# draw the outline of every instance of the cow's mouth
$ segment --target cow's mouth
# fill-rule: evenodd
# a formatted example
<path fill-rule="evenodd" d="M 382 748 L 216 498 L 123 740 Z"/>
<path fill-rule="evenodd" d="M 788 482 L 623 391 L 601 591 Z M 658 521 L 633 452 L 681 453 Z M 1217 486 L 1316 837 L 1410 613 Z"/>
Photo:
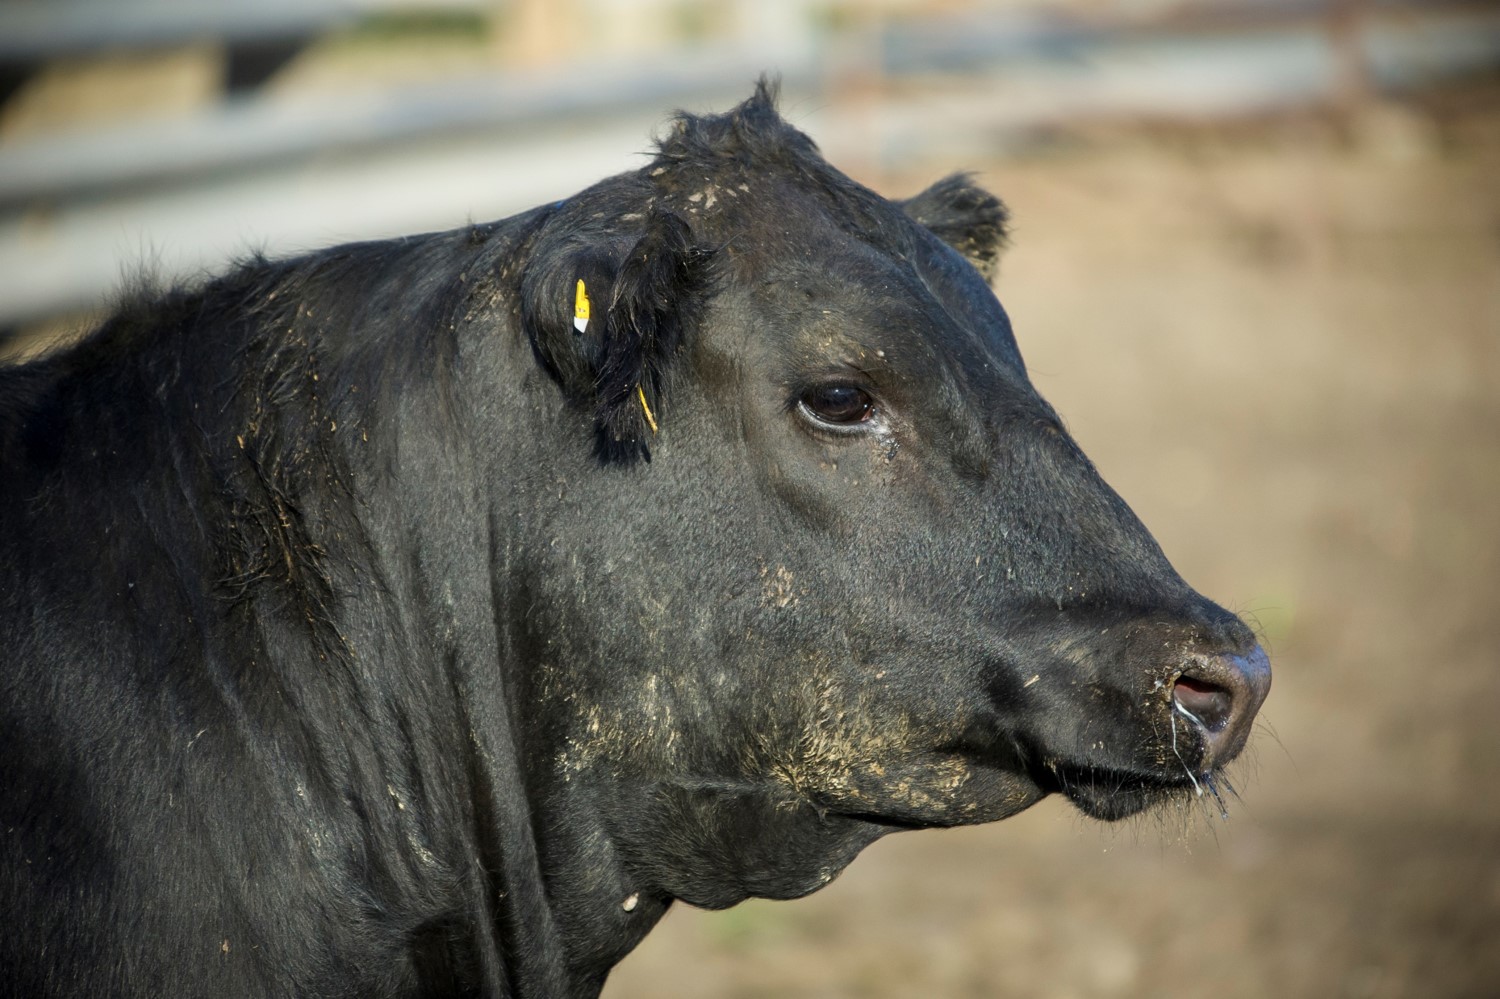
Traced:
<path fill-rule="evenodd" d="M 1039 782 L 1064 795 L 1091 818 L 1120 819 L 1168 803 L 1202 802 L 1226 818 L 1225 797 L 1235 794 L 1222 770 L 1244 747 L 1257 712 L 1270 686 L 1270 672 L 1264 651 L 1258 645 L 1247 651 L 1194 656 L 1155 685 L 1155 711 L 1165 711 L 1166 733 L 1161 732 L 1161 721 L 1153 721 L 1154 761 L 1107 758 L 1089 752 L 1045 764 Z"/>
<path fill-rule="evenodd" d="M 1058 764 L 1049 767 L 1049 779 L 1044 779 L 1050 790 L 1061 793 L 1090 818 L 1111 821 L 1129 817 L 1153 808 L 1207 803 L 1222 816 L 1226 816 L 1225 797 L 1234 795 L 1234 789 L 1220 769 L 1196 774 L 1185 768 L 1174 774 L 1167 774 L 1092 766 Z"/>
<path fill-rule="evenodd" d="M 1033 777 L 1052 793 L 1061 793 L 1089 817 L 1105 820 L 1123 819 L 1153 808 L 1205 803 L 1227 818 L 1224 797 L 1235 794 L 1218 761 L 1213 758 L 1209 743 L 1224 725 L 1214 710 L 1218 704 L 1206 705 L 1180 697 L 1175 689 L 1165 718 L 1170 734 L 1158 748 L 1156 762 L 1077 757 L 1048 760 Z M 1184 699 L 1208 718 L 1207 722 L 1184 706 Z"/>

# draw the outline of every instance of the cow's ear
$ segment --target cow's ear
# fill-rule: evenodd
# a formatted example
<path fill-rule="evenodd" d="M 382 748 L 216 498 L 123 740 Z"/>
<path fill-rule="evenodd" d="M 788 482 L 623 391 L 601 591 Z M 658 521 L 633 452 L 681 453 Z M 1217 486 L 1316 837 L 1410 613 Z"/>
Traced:
<path fill-rule="evenodd" d="M 649 440 L 657 431 L 668 369 L 701 295 L 707 254 L 693 244 L 687 223 L 673 213 L 654 209 L 645 215 L 643 226 L 626 234 L 614 232 L 591 244 L 574 240 L 552 252 L 542 247 L 521 281 L 521 320 L 538 360 L 574 402 L 593 411 L 596 453 L 603 461 L 627 463 L 650 457 Z"/>
<path fill-rule="evenodd" d="M 1000 200 L 974 183 L 968 174 L 954 174 L 938 182 L 919 194 L 900 203 L 907 215 L 926 227 L 970 261 L 989 282 L 994 279 L 1000 254 L 1007 244 L 1008 211 Z"/>

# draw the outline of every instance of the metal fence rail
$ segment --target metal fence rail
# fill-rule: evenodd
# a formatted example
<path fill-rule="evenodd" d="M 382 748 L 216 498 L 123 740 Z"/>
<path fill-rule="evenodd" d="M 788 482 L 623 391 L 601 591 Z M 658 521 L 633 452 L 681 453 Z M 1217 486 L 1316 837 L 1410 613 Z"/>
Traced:
<path fill-rule="evenodd" d="M 1002 132 L 1081 115 L 1222 114 L 1330 100 L 1346 82 L 1351 46 L 1367 87 L 1394 92 L 1448 76 L 1500 67 L 1500 14 L 1491 5 L 1394 3 L 1362 4 L 1353 32 L 1337 29 L 1351 5 L 1335 2 L 1207 5 L 1172 21 L 1113 23 L 973 15 L 876 21 L 851 42 L 826 32 L 764 34 L 747 44 L 688 49 L 642 63 L 582 61 L 541 72 L 471 75 L 420 86 L 275 100 L 236 94 L 188 118 L 115 125 L 0 144 L 0 331 L 99 303 L 126 273 L 145 263 L 169 280 L 212 270 L 254 248 L 282 254 L 338 241 L 456 225 L 470 218 L 496 217 L 573 191 L 631 163 L 665 108 L 724 108 L 764 69 L 783 73 L 789 88 L 788 112 L 833 155 L 896 168 L 913 149 L 947 145 L 959 134 L 989 141 Z M 83 31 L 64 18 L 50 29 L 8 34 L 22 10 L 37 18 L 42 4 L 12 0 L 0 9 L 0 56 L 114 40 L 179 38 L 214 30 L 249 38 L 297 30 L 318 31 L 373 9 L 410 8 L 397 0 L 273 0 L 254 5 L 207 4 L 199 0 L 68 0 L 56 9 L 134 11 L 136 28 L 103 22 Z M 851 72 L 878 81 L 873 105 L 843 116 L 837 81 Z M 208 9 L 236 12 L 243 20 L 204 21 Z M 198 10 L 197 20 L 166 18 L 166 10 Z"/>

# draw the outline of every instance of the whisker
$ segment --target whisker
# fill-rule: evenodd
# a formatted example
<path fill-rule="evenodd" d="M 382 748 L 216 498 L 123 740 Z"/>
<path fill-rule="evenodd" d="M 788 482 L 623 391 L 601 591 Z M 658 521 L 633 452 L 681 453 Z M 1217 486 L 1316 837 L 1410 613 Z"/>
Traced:
<path fill-rule="evenodd" d="M 1206 773 L 1202 778 L 1217 805 L 1220 819 L 1228 822 L 1229 815 L 1223 798 L 1218 787 L 1218 783 L 1213 773 Z"/>
<path fill-rule="evenodd" d="M 1229 779 L 1226 773 L 1219 771 L 1218 781 L 1223 787 L 1227 794 L 1237 801 L 1243 801 L 1239 792 Z"/>
<path fill-rule="evenodd" d="M 1257 718 L 1254 730 L 1258 733 L 1263 733 L 1279 747 L 1293 766 L 1295 771 L 1297 762 L 1279 736 L 1269 721 Z"/>

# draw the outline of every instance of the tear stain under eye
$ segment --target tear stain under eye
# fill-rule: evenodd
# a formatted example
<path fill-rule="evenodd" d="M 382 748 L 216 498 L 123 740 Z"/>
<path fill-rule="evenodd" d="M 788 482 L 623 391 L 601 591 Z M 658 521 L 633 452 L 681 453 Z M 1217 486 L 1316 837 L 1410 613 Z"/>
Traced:
<path fill-rule="evenodd" d="M 884 451 L 884 456 L 886 463 L 893 461 L 899 449 L 899 444 L 894 435 L 886 434 L 877 438 L 877 442 Z"/>

